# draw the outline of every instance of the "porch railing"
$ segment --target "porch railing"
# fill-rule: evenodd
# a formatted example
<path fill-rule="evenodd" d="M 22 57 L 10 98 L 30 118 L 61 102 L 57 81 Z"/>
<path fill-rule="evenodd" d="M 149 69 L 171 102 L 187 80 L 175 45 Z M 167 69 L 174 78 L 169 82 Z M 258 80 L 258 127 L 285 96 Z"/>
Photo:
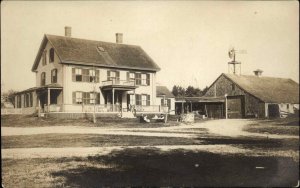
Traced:
<path fill-rule="evenodd" d="M 119 112 L 122 110 L 120 104 L 114 104 L 116 105 L 108 104 L 96 104 L 95 106 L 92 104 L 84 104 L 80 105 L 68 104 L 51 104 L 49 107 L 49 111 L 48 111 L 48 107 L 46 104 L 44 107 L 44 112 L 63 112 L 63 111 L 70 112 L 94 112 L 94 106 L 95 108 L 95 112 Z M 153 105 L 147 106 L 139 105 L 135 105 L 134 108 L 137 112 L 159 112 L 164 113 L 168 112 L 169 108 L 167 106 Z M 129 110 L 130 109 L 124 108 L 123 107 L 123 111 Z"/>
<path fill-rule="evenodd" d="M 168 108 L 167 106 L 153 105 L 145 106 L 141 105 L 137 105 L 135 106 L 136 112 L 161 112 L 165 113 L 168 112 Z"/>
<path fill-rule="evenodd" d="M 102 81 L 102 86 L 111 86 L 115 85 L 122 86 L 135 86 L 135 81 L 131 80 L 132 81 L 124 80 L 118 80 L 112 79 L 114 80 L 110 80 Z"/>

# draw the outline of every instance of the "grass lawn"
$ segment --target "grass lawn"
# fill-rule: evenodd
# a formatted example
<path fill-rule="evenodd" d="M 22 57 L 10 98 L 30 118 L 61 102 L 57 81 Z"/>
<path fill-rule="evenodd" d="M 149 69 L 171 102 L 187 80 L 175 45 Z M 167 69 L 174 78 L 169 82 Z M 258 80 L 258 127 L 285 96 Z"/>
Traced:
<path fill-rule="evenodd" d="M 257 137 L 247 136 L 231 137 L 212 134 L 205 129 L 197 128 L 185 128 L 182 132 L 194 131 L 198 133 L 196 138 L 174 138 L 116 135 L 74 134 L 49 134 L 14 136 L 1 136 L 1 148 L 30 148 L 41 147 L 45 148 L 78 147 L 125 146 L 182 145 L 227 145 L 234 146 L 248 150 L 248 153 L 232 154 L 219 154 L 201 151 L 197 152 L 182 150 L 162 151 L 156 148 L 136 148 L 114 151 L 108 155 L 102 156 L 58 158 L 48 158 L 2 159 L 2 182 L 5 187 L 99 187 L 152 186 L 159 187 L 163 186 L 194 187 L 220 186 L 224 187 L 243 186 L 251 187 L 255 186 L 264 187 L 289 187 L 296 186 L 299 178 L 299 138 L 285 138 L 271 139 L 266 136 Z M 20 127 L 56 126 L 73 126 L 136 127 L 156 127 L 176 125 L 176 121 L 172 120 L 167 124 L 160 123 L 142 124 L 136 119 L 101 118 L 96 125 L 87 120 L 72 120 L 45 118 L 39 118 L 31 116 L 2 116 L 1 121 L 1 126 Z M 244 129 L 251 132 L 287 135 L 299 135 L 299 118 L 293 118 L 274 120 L 250 120 L 255 122 Z"/>
<path fill-rule="evenodd" d="M 198 144 L 202 141 L 185 138 L 167 137 L 146 137 L 142 136 L 112 135 L 83 134 L 82 134 L 42 134 L 38 135 L 32 135 L 10 136 L 5 136 L 1 137 L 1 149 L 10 148 L 31 148 L 42 147 L 46 148 L 66 147 L 90 147 L 113 146 L 141 146 L 164 145 L 191 145 Z"/>
<path fill-rule="evenodd" d="M 40 118 L 33 115 L 2 115 L 1 118 L 1 127 L 34 127 L 57 126 L 76 126 L 99 127 L 106 127 L 123 128 L 132 127 L 130 128 L 139 127 L 164 127 L 178 125 L 180 124 L 176 120 L 176 116 L 170 116 L 168 119 L 170 120 L 166 123 L 161 122 L 155 123 L 157 122 L 145 123 L 139 123 L 139 118 L 129 119 L 124 119 L 116 117 L 103 117 L 97 118 L 97 124 L 92 123 L 92 120 L 88 119 L 78 119 L 74 120 L 70 119 L 47 118 Z"/>
<path fill-rule="evenodd" d="M 249 132 L 262 133 L 276 134 L 291 135 L 299 135 L 299 117 L 294 117 L 296 116 L 292 117 L 284 118 L 280 119 L 264 120 L 258 120 L 254 123 L 247 126 L 244 130 Z"/>
<path fill-rule="evenodd" d="M 40 187 L 101 187 L 108 186 L 112 187 L 123 186 L 178 186 L 182 187 L 205 186 L 245 186 L 249 187 L 258 186 L 271 187 L 275 186 L 280 187 L 289 187 L 297 185 L 299 170 L 298 166 L 294 161 L 289 158 L 279 157 L 253 157 L 238 155 L 226 155 L 214 154 L 206 152 L 189 152 L 182 150 L 176 150 L 172 152 L 162 152 L 156 149 L 141 149 L 137 148 L 113 152 L 110 156 L 97 156 L 85 158 L 34 159 L 21 159 L 17 160 L 5 159 L 2 164 L 3 185 L 13 185 L 13 187 L 31 187 L 36 184 Z"/>

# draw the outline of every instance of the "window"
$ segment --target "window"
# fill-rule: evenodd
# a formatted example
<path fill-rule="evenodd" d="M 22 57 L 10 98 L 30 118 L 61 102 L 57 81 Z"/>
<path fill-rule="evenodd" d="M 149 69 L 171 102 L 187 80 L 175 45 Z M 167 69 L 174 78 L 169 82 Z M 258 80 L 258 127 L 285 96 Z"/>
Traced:
<path fill-rule="evenodd" d="M 100 93 L 94 92 L 96 93 L 92 92 L 73 92 L 73 104 L 100 104 Z"/>
<path fill-rule="evenodd" d="M 231 87 L 232 87 L 232 91 L 235 91 L 235 84 L 232 84 Z"/>
<path fill-rule="evenodd" d="M 135 73 L 135 77 L 136 85 L 141 85 L 141 73 Z"/>
<path fill-rule="evenodd" d="M 147 95 L 142 95 L 142 105 L 145 106 L 146 106 L 147 102 Z"/>
<path fill-rule="evenodd" d="M 77 68 L 75 70 L 75 80 L 78 81 L 82 81 L 82 70 Z"/>
<path fill-rule="evenodd" d="M 147 85 L 146 82 L 146 74 L 142 74 L 141 77 L 142 81 L 141 82 L 142 85 Z"/>
<path fill-rule="evenodd" d="M 42 64 L 43 66 L 47 64 L 47 56 L 46 58 L 47 54 L 47 53 L 46 49 L 43 53 L 42 58 Z"/>
<path fill-rule="evenodd" d="M 142 95 L 136 94 L 136 105 L 142 105 L 141 96 Z"/>
<path fill-rule="evenodd" d="M 135 101 L 134 96 L 133 94 L 127 94 L 127 101 L 129 102 L 126 102 L 132 105 L 135 105 Z"/>
<path fill-rule="evenodd" d="M 287 104 L 287 109 L 289 109 L 289 104 Z"/>
<path fill-rule="evenodd" d="M 90 93 L 90 98 L 88 99 L 90 99 L 89 103 L 92 104 L 96 103 L 95 102 L 95 93 Z"/>
<path fill-rule="evenodd" d="M 118 82 L 120 79 L 120 75 L 119 71 L 107 71 L 107 80 L 111 80 L 116 81 L 113 83 L 118 83 Z"/>
<path fill-rule="evenodd" d="M 74 92 L 75 94 L 74 103 L 77 104 L 82 104 L 82 92 Z"/>
<path fill-rule="evenodd" d="M 46 83 L 46 74 L 47 73 L 43 72 L 41 74 L 41 86 L 44 86 Z"/>
<path fill-rule="evenodd" d="M 54 50 L 52 47 L 49 52 L 49 60 L 50 64 L 52 62 L 54 62 Z"/>
<path fill-rule="evenodd" d="M 135 80 L 135 73 L 133 72 L 127 72 L 127 81 L 132 82 L 136 81 Z"/>
<path fill-rule="evenodd" d="M 144 94 L 143 96 L 142 94 L 142 105 L 147 106 L 151 105 L 150 104 L 150 95 L 148 95 Z"/>
<path fill-rule="evenodd" d="M 88 74 L 89 78 L 89 82 L 99 82 L 99 70 L 90 69 L 89 72 L 89 76 Z"/>
<path fill-rule="evenodd" d="M 53 69 L 51 72 L 51 83 L 57 83 L 57 69 Z"/>

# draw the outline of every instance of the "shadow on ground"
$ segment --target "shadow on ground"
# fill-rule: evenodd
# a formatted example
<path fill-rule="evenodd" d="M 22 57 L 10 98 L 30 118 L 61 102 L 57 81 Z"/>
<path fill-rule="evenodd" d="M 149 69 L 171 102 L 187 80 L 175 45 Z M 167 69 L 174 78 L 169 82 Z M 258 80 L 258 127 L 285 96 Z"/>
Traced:
<path fill-rule="evenodd" d="M 221 145 L 219 144 L 226 145 L 230 145 L 241 146 L 242 148 L 251 149 L 272 149 L 289 150 L 293 150 L 297 151 L 299 148 L 299 139 L 273 139 L 267 138 L 247 137 L 239 137 L 235 138 L 229 137 L 214 137 L 212 138 L 200 138 L 197 140 L 202 141 L 203 146 L 204 145 Z"/>
<path fill-rule="evenodd" d="M 288 187 L 297 185 L 299 171 L 298 166 L 292 159 L 281 157 L 251 157 L 236 155 L 221 155 L 204 152 L 189 152 L 182 150 L 175 150 L 171 152 L 163 152 L 157 149 L 138 149 L 128 149 L 120 151 L 114 151 L 111 155 L 107 156 L 88 157 L 87 159 L 82 159 L 94 164 L 103 164 L 113 168 L 97 168 L 93 165 L 93 167 L 81 166 L 76 168 L 53 172 L 52 176 L 65 179 L 65 185 L 73 187 L 98 187 L 109 186 L 113 187 L 118 186 L 186 186 L 190 187 L 195 186 L 245 186 L 249 187 L 258 186 L 263 186 L 274 187 L 272 186 Z"/>

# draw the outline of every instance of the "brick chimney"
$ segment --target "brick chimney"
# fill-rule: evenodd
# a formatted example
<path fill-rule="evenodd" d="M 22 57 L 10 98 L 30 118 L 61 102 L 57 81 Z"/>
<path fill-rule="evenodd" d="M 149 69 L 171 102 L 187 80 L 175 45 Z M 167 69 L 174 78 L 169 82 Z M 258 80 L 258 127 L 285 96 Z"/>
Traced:
<path fill-rule="evenodd" d="M 73 29 L 69 26 L 65 26 L 65 36 L 67 37 L 71 37 L 71 29 Z"/>
<path fill-rule="evenodd" d="M 259 69 L 256 70 L 252 72 L 254 72 L 254 73 L 257 77 L 261 77 L 263 71 Z"/>
<path fill-rule="evenodd" d="M 121 33 L 116 33 L 116 43 L 121 44 L 123 43 L 123 34 Z"/>

